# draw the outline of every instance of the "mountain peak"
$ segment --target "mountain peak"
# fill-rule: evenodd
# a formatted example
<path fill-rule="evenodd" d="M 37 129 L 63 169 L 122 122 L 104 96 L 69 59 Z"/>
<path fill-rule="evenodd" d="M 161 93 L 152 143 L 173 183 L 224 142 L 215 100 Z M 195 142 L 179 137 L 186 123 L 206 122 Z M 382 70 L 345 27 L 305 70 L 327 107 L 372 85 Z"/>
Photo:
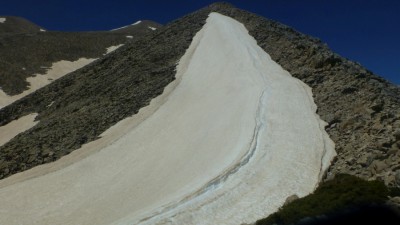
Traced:
<path fill-rule="evenodd" d="M 30 33 L 43 31 L 44 29 L 36 24 L 26 19 L 21 17 L 11 16 L 0 16 L 0 34 L 7 34 L 26 33 Z"/>
<path fill-rule="evenodd" d="M 228 8 L 234 8 L 236 7 L 232 4 L 228 2 L 222 1 L 220 2 L 216 2 L 209 5 L 209 7 L 213 9 Z"/>

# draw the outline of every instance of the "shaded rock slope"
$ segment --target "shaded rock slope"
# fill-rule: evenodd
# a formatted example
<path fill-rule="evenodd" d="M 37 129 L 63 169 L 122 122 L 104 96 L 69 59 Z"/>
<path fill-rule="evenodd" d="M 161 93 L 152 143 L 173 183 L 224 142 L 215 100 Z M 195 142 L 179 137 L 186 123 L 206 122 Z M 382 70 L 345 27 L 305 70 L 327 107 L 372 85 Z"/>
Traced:
<path fill-rule="evenodd" d="M 120 32 L 101 31 L 93 32 L 74 32 L 40 31 L 41 28 L 32 25 L 27 21 L 21 18 L 7 17 L 4 23 L 0 23 L 0 55 L 2 56 L 0 60 L 0 87 L 6 94 L 11 95 L 19 94 L 28 88 L 29 83 L 25 79 L 36 74 L 44 74 L 48 68 L 52 66 L 52 63 L 62 60 L 71 61 L 75 61 L 81 58 L 100 58 L 107 52 L 107 48 L 111 46 L 117 46 L 133 40 L 153 31 L 147 27 L 140 26 L 130 29 L 125 29 Z M 11 27 L 15 30 L 12 32 L 2 31 L 3 26 Z M 11 25 L 6 25 L 14 21 L 22 21 L 26 24 L 16 22 Z M 148 23 L 160 27 L 157 23 L 149 21 Z"/>
<path fill-rule="evenodd" d="M 327 175 L 328 178 L 338 173 L 349 173 L 368 179 L 382 179 L 389 186 L 400 185 L 400 92 L 399 88 L 372 73 L 361 66 L 334 53 L 319 40 L 300 33 L 284 25 L 233 7 L 225 3 L 217 3 L 176 20 L 166 26 L 129 43 L 103 58 L 62 78 L 26 97 L 0 110 L 0 125 L 4 125 L 27 114 L 40 113 L 36 119 L 40 121 L 36 126 L 14 138 L 0 148 L 0 179 L 38 165 L 56 160 L 86 143 L 96 139 L 105 130 L 120 120 L 138 112 L 140 108 L 148 104 L 150 100 L 161 93 L 166 85 L 174 79 L 176 64 L 190 44 L 193 37 L 201 28 L 210 12 L 217 12 L 231 17 L 243 23 L 262 48 L 286 70 L 312 87 L 315 101 L 318 106 L 318 113 L 328 124 L 326 129 L 335 143 L 338 156 Z"/>
<path fill-rule="evenodd" d="M 0 14 L 0 33 L 1 35 L 6 34 L 10 35 L 11 34 L 26 33 L 39 32 L 45 29 L 38 25 L 31 22 L 23 18 L 14 16 L 1 16 Z"/>

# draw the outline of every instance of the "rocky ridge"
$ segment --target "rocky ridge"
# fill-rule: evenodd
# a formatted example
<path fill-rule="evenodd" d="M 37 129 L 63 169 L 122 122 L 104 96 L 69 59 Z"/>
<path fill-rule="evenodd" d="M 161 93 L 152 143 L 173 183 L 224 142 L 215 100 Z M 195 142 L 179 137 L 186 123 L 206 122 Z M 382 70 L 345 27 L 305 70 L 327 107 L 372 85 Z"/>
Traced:
<path fill-rule="evenodd" d="M 28 88 L 29 83 L 25 79 L 36 74 L 44 74 L 49 67 L 54 63 L 62 60 L 75 61 L 81 58 L 100 58 L 107 53 L 107 48 L 111 46 L 117 46 L 137 39 L 146 34 L 153 32 L 150 28 L 139 26 L 132 29 L 124 29 L 118 32 L 107 31 L 85 32 L 66 32 L 52 31 L 40 32 L 39 28 L 31 29 L 24 29 L 24 32 L 14 32 L 12 33 L 2 32 L 1 27 L 10 22 L 7 18 L 6 23 L 0 25 L 0 54 L 2 57 L 0 60 L 0 87 L 6 94 L 11 95 L 19 94 Z M 16 24 L 13 29 L 23 29 L 26 25 Z M 149 20 L 145 23 L 158 27 L 162 26 Z M 21 18 L 17 18 L 27 23 L 30 22 Z"/>
<path fill-rule="evenodd" d="M 24 33 L 33 33 L 38 32 L 45 31 L 45 29 L 36 24 L 33 23 L 23 18 L 14 16 L 1 16 L 0 14 L 0 34 L 3 35 L 7 34 L 8 35 Z"/>

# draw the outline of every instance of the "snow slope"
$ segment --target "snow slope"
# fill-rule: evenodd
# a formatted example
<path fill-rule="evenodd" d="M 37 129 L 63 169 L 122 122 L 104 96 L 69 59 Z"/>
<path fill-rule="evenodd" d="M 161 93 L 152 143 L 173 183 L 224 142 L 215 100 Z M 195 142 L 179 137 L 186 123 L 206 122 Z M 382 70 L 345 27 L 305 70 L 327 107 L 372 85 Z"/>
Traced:
<path fill-rule="evenodd" d="M 304 196 L 314 189 L 335 153 L 333 143 L 324 131 L 324 123 L 318 117 L 310 88 L 300 81 L 292 77 L 271 59 L 257 44 L 242 24 L 228 17 L 212 12 L 205 26 L 196 34 L 191 45 L 177 66 L 176 80 L 167 87 L 163 94 L 152 101 L 150 105 L 131 118 L 125 119 L 104 133 L 102 137 L 54 163 L 38 167 L 0 181 L 0 224 L 236 224 L 252 222 L 277 210 L 291 194 Z"/>

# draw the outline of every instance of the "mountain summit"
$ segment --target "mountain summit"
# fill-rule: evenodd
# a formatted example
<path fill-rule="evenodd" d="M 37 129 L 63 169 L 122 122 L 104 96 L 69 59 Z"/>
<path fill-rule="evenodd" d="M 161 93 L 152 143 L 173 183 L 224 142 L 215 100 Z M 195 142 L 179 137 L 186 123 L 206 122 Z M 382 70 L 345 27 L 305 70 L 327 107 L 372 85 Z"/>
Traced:
<path fill-rule="evenodd" d="M 0 16 L 0 33 L 1 35 L 8 34 L 29 33 L 36 32 L 43 32 L 46 30 L 45 29 L 25 19 L 20 17 L 10 16 Z"/>
<path fill-rule="evenodd" d="M 358 65 L 337 55 L 319 40 L 300 33 L 284 25 L 236 8 L 226 3 L 217 3 L 206 7 L 129 42 L 122 47 L 84 67 L 62 77 L 0 110 L 0 132 L 2 139 L 0 150 L 0 223 L 9 224 L 232 224 L 251 223 L 278 210 L 291 195 L 302 197 L 312 192 L 321 180 L 330 179 L 340 173 L 348 173 L 367 179 L 381 179 L 389 186 L 400 186 L 396 170 L 399 165 L 400 89 Z"/>

